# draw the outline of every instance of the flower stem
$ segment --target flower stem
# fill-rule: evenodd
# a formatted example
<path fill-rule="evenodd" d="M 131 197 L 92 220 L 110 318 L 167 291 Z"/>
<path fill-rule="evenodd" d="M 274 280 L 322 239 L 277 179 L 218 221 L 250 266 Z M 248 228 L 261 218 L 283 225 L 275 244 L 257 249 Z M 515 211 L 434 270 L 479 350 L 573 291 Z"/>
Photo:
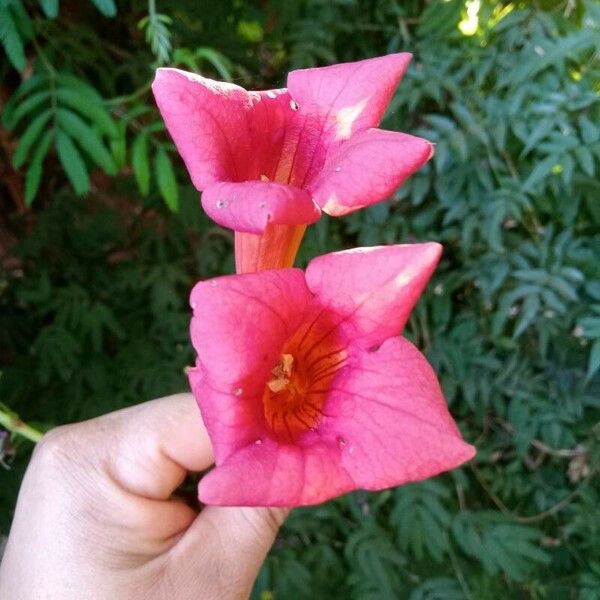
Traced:
<path fill-rule="evenodd" d="M 43 433 L 29 425 L 20 419 L 17 414 L 9 410 L 6 406 L 0 405 L 0 425 L 12 433 L 20 436 L 31 441 L 31 442 L 36 443 L 42 438 Z"/>

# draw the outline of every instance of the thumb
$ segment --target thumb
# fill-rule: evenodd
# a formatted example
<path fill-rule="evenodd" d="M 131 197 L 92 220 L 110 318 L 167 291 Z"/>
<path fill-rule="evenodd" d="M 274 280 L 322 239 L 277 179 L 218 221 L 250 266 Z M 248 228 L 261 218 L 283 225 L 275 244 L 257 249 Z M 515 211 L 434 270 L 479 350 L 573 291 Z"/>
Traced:
<path fill-rule="evenodd" d="M 192 570 L 186 578 L 215 582 L 216 588 L 214 592 L 216 598 L 245 598 L 249 596 L 258 573 L 275 539 L 280 528 L 290 511 L 286 508 L 230 507 L 209 506 L 204 508 L 188 531 L 173 550 L 177 554 L 181 553 L 181 564 Z"/>

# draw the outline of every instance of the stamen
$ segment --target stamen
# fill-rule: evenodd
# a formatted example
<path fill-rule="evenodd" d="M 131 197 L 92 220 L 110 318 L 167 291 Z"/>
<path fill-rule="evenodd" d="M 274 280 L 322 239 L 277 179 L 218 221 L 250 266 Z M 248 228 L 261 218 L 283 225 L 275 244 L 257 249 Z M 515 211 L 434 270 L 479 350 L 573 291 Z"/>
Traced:
<path fill-rule="evenodd" d="M 289 379 L 285 378 L 277 378 L 279 379 L 274 379 L 268 382 L 267 381 L 267 385 L 272 392 L 278 393 L 286 389 L 289 383 Z"/>
<path fill-rule="evenodd" d="M 334 377 L 347 363 L 348 355 L 335 330 L 339 323 L 339 316 L 330 314 L 322 307 L 313 313 L 314 317 L 307 321 L 286 344 L 278 362 L 271 371 L 272 375 L 265 387 L 263 402 L 265 421 L 272 434 L 284 441 L 294 443 L 305 434 L 309 432 L 318 432 L 321 421 L 327 418 L 325 407 Z"/>
<path fill-rule="evenodd" d="M 278 393 L 284 390 L 288 387 L 292 373 L 294 358 L 291 354 L 283 354 L 281 358 L 281 362 L 273 368 L 272 373 L 275 377 L 275 378 L 267 382 L 267 385 L 272 392 Z"/>
<path fill-rule="evenodd" d="M 282 354 L 282 364 L 283 372 L 287 377 L 291 376 L 294 359 L 293 355 L 289 354 Z"/>

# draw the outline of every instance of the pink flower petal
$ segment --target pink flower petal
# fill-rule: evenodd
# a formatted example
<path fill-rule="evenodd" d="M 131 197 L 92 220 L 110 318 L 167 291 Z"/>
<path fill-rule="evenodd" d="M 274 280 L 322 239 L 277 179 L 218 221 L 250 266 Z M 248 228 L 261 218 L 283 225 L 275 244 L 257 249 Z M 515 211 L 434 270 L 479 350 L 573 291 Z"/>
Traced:
<path fill-rule="evenodd" d="M 241 387 L 233 389 L 232 393 L 222 392 L 210 386 L 202 373 L 202 367 L 199 363 L 199 366 L 188 371 L 188 377 L 191 389 L 198 403 L 205 424 L 209 433 L 216 463 L 220 464 L 224 461 L 233 453 L 253 443 L 264 436 L 265 431 L 263 410 L 260 396 L 252 396 L 249 390 L 245 390 Z"/>
<path fill-rule="evenodd" d="M 191 338 L 208 385 L 222 392 L 234 394 L 239 389 L 250 397 L 262 393 L 267 377 L 280 358 L 282 344 L 300 325 L 302 314 L 311 297 L 305 283 L 303 271 L 296 269 L 281 270 L 222 277 L 198 283 L 192 290 L 190 301 L 194 313 L 190 328 Z"/>
<path fill-rule="evenodd" d="M 307 187 L 312 193 L 314 199 L 326 213 L 335 216 L 347 214 L 374 203 L 384 200 L 402 184 L 404 180 L 425 164 L 433 153 L 433 147 L 427 140 L 402 133 L 372 129 L 368 129 L 357 133 L 329 156 L 322 171 Z"/>
<path fill-rule="evenodd" d="M 197 189 L 205 191 L 202 201 L 205 210 L 215 221 L 240 233 L 262 235 L 269 224 L 295 227 L 316 222 L 320 214 L 315 202 L 333 215 L 342 215 L 384 199 L 431 155 L 431 145 L 424 140 L 402 134 L 371 129 L 378 124 L 411 58 L 411 54 L 399 53 L 356 62 L 290 72 L 288 77 L 289 89 L 249 92 L 236 85 L 218 82 L 176 69 L 159 69 L 152 87 L 159 109 Z M 279 266 L 292 262 L 301 237 L 300 230 L 284 233 L 276 232 L 277 242 L 264 244 L 250 238 L 236 245 L 244 256 L 238 257 L 237 264 L 245 271 L 254 265 Z M 285 238 L 291 239 L 289 247 L 280 242 Z"/>
<path fill-rule="evenodd" d="M 408 53 L 398 53 L 355 62 L 345 63 L 319 68 L 312 68 L 293 71 L 288 74 L 287 84 L 290 95 L 304 113 L 309 114 L 321 115 L 328 127 L 332 125 L 331 138 L 339 140 L 348 138 L 356 131 L 378 125 L 394 92 L 410 62 L 412 55 Z"/>
<path fill-rule="evenodd" d="M 322 304 L 329 307 L 340 315 L 348 336 L 363 347 L 370 348 L 381 344 L 384 340 L 401 332 L 412 310 L 433 272 L 443 249 L 438 243 L 432 243 L 386 246 L 355 249 L 321 256 L 311 261 L 306 270 L 306 280 L 308 287 L 318 298 Z"/>
<path fill-rule="evenodd" d="M 405 338 L 388 339 L 377 352 L 363 352 L 358 355 L 355 363 L 337 377 L 326 405 L 328 416 L 320 428 L 323 438 L 330 439 L 334 437 L 343 442 L 342 465 L 358 488 L 376 490 L 428 478 L 458 466 L 474 457 L 475 449 L 463 441 L 459 431 L 448 410 L 434 372 L 422 354 Z"/>
<path fill-rule="evenodd" d="M 340 452 L 335 443 L 317 442 L 309 448 L 301 446 L 281 445 L 267 439 L 263 441 L 259 439 L 252 444 L 231 456 L 225 463 L 215 468 L 201 479 L 198 490 L 199 499 L 206 504 L 233 506 L 294 506 L 315 504 L 354 488 L 353 482 L 341 466 L 341 461 L 331 458 Z"/>
<path fill-rule="evenodd" d="M 381 489 L 428 477 L 457 466 L 472 457 L 475 450 L 464 442 L 449 413 L 434 373 L 421 353 L 409 342 L 393 335 L 398 333 L 439 258 L 440 246 L 434 243 L 347 251 L 314 259 L 307 271 L 305 281 L 301 270 L 287 269 L 226 277 L 197 284 L 190 299 L 194 312 L 191 327 L 192 340 L 198 355 L 197 367 L 189 371 L 190 382 L 215 448 L 216 468 L 200 482 L 199 497 L 206 503 L 226 505 L 272 505 L 289 506 L 318 503 L 355 488 Z"/>
<path fill-rule="evenodd" d="M 282 184 L 258 181 L 248 181 L 241 183 L 215 183 L 208 186 L 202 194 L 202 205 L 206 213 L 217 223 L 238 232 L 245 232 L 257 234 L 263 233 L 269 223 L 287 225 L 312 224 L 320 218 L 320 210 L 313 201 L 309 193 L 301 189 Z"/>
<path fill-rule="evenodd" d="M 475 456 L 474 448 L 464 442 L 447 408 L 434 372 L 419 351 L 404 338 L 388 340 L 376 353 L 360 351 L 353 364 L 337 377 L 326 405 L 326 416 L 311 439 L 296 445 L 278 443 L 267 436 L 259 437 L 231 455 L 200 481 L 198 498 L 207 504 L 257 506 L 291 506 L 316 504 L 354 489 L 377 490 L 427 478 L 456 467 Z"/>
<path fill-rule="evenodd" d="M 287 120 L 294 114 L 290 107 L 290 98 L 285 90 L 273 90 L 261 92 L 249 92 L 234 84 L 218 82 L 187 72 L 170 68 L 157 69 L 152 88 L 157 104 L 169 131 L 187 167 L 196 188 L 201 191 L 209 184 L 220 181 L 237 181 L 260 180 L 262 175 L 272 180 L 282 152 Z"/>

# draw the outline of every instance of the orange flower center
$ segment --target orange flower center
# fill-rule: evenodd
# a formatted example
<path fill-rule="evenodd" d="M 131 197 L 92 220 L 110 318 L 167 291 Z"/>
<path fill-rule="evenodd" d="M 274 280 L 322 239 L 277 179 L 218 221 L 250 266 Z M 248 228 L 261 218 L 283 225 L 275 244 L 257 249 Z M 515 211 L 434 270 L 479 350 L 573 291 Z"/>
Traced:
<path fill-rule="evenodd" d="M 324 414 L 324 407 L 332 380 L 346 362 L 346 352 L 334 334 L 334 328 L 330 320 L 318 319 L 316 321 L 301 328 L 286 345 L 279 361 L 272 370 L 272 377 L 267 381 L 263 395 L 263 405 L 266 422 L 274 435 L 283 441 L 295 442 L 299 437 L 309 431 L 315 431 Z"/>

